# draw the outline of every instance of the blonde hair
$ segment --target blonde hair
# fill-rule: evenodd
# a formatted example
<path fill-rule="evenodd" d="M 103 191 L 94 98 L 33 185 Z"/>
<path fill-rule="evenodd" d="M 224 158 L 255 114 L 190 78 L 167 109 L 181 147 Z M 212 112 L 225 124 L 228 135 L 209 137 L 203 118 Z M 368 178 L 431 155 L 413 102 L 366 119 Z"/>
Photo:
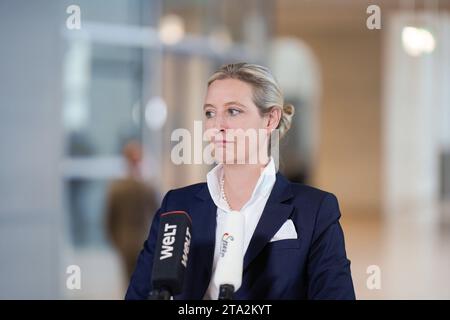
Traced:
<path fill-rule="evenodd" d="M 262 116 L 271 111 L 273 107 L 277 107 L 281 109 L 282 113 L 280 121 L 277 127 L 279 130 L 280 138 L 284 136 L 291 126 L 292 120 L 295 110 L 293 104 L 284 104 L 284 98 L 281 90 L 273 75 L 271 73 L 268 68 L 259 65 L 246 63 L 234 63 L 221 66 L 208 80 L 208 87 L 213 81 L 231 78 L 243 81 L 251 85 L 253 89 L 253 102 L 257 107 L 261 116 Z"/>

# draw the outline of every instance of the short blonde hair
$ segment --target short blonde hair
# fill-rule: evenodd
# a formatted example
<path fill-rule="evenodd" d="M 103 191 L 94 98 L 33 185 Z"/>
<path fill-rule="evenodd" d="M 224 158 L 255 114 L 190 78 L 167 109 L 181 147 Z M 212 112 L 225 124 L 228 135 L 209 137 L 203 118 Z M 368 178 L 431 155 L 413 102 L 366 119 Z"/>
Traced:
<path fill-rule="evenodd" d="M 231 78 L 243 81 L 251 85 L 253 89 L 253 101 L 259 111 L 261 116 L 271 111 L 272 107 L 279 107 L 282 111 L 282 115 L 279 123 L 276 129 L 279 129 L 280 137 L 284 136 L 291 126 L 293 116 L 295 112 L 295 107 L 291 104 L 284 104 L 284 98 L 281 90 L 273 75 L 271 73 L 268 68 L 259 65 L 246 63 L 234 63 L 221 66 L 208 80 L 208 87 L 213 81 Z"/>

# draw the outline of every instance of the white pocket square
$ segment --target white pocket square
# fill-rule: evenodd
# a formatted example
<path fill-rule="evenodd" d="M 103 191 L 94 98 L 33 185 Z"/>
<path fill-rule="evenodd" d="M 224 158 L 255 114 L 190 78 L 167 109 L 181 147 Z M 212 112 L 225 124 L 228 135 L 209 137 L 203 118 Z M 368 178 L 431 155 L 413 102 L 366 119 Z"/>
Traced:
<path fill-rule="evenodd" d="M 293 239 L 297 239 L 297 233 L 294 225 L 292 220 L 288 219 L 277 232 L 274 236 L 270 241 L 271 242 L 282 240 Z"/>

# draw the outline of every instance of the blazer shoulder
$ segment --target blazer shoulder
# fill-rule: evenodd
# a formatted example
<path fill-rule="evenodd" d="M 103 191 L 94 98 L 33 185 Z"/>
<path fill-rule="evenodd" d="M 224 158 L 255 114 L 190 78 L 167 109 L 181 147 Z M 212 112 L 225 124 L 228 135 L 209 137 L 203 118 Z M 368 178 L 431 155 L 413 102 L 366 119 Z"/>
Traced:
<path fill-rule="evenodd" d="M 207 185 L 205 181 L 198 183 L 182 187 L 169 190 L 164 197 L 165 201 L 169 204 L 175 204 L 179 205 L 189 203 L 194 199 L 196 195 L 201 195 L 206 193 Z"/>
<path fill-rule="evenodd" d="M 173 189 L 172 188 L 169 192 L 171 193 L 171 197 L 188 197 L 193 196 L 196 194 L 206 186 L 206 182 L 199 182 L 201 183 L 197 183 L 182 187 Z"/>
<path fill-rule="evenodd" d="M 176 210 L 186 210 L 192 203 L 193 199 L 198 195 L 205 193 L 206 183 L 202 182 L 178 188 L 171 189 L 164 195 L 161 206 L 161 210 L 165 211 Z"/>
<path fill-rule="evenodd" d="M 337 198 L 333 193 L 308 185 L 300 183 L 295 183 L 291 182 L 291 189 L 293 193 L 294 197 L 293 202 L 297 205 L 317 213 L 321 212 L 328 213 L 332 213 L 333 216 L 337 215 L 340 216 L 339 202 Z"/>
<path fill-rule="evenodd" d="M 307 216 L 308 216 L 316 232 L 320 234 L 323 229 L 340 219 L 341 214 L 338 201 L 336 196 L 332 193 L 307 185 L 299 183 L 290 183 L 294 194 L 294 205 L 301 208 L 300 212 L 308 212 Z"/>
<path fill-rule="evenodd" d="M 299 198 L 302 200 L 306 199 L 309 201 L 318 202 L 322 202 L 325 198 L 329 197 L 330 198 L 336 198 L 334 194 L 324 190 L 305 184 L 299 183 L 291 182 L 291 188 L 293 192 L 294 196 L 294 197 Z"/>

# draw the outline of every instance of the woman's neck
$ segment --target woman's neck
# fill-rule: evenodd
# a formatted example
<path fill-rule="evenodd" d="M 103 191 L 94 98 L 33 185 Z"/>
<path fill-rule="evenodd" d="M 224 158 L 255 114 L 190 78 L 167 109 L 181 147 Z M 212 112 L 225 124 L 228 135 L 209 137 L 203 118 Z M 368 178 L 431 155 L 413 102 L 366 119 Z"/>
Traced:
<path fill-rule="evenodd" d="M 240 210 L 245 203 L 249 200 L 261 174 L 267 164 L 223 164 L 224 182 L 224 190 L 230 205 L 233 210 Z"/>

